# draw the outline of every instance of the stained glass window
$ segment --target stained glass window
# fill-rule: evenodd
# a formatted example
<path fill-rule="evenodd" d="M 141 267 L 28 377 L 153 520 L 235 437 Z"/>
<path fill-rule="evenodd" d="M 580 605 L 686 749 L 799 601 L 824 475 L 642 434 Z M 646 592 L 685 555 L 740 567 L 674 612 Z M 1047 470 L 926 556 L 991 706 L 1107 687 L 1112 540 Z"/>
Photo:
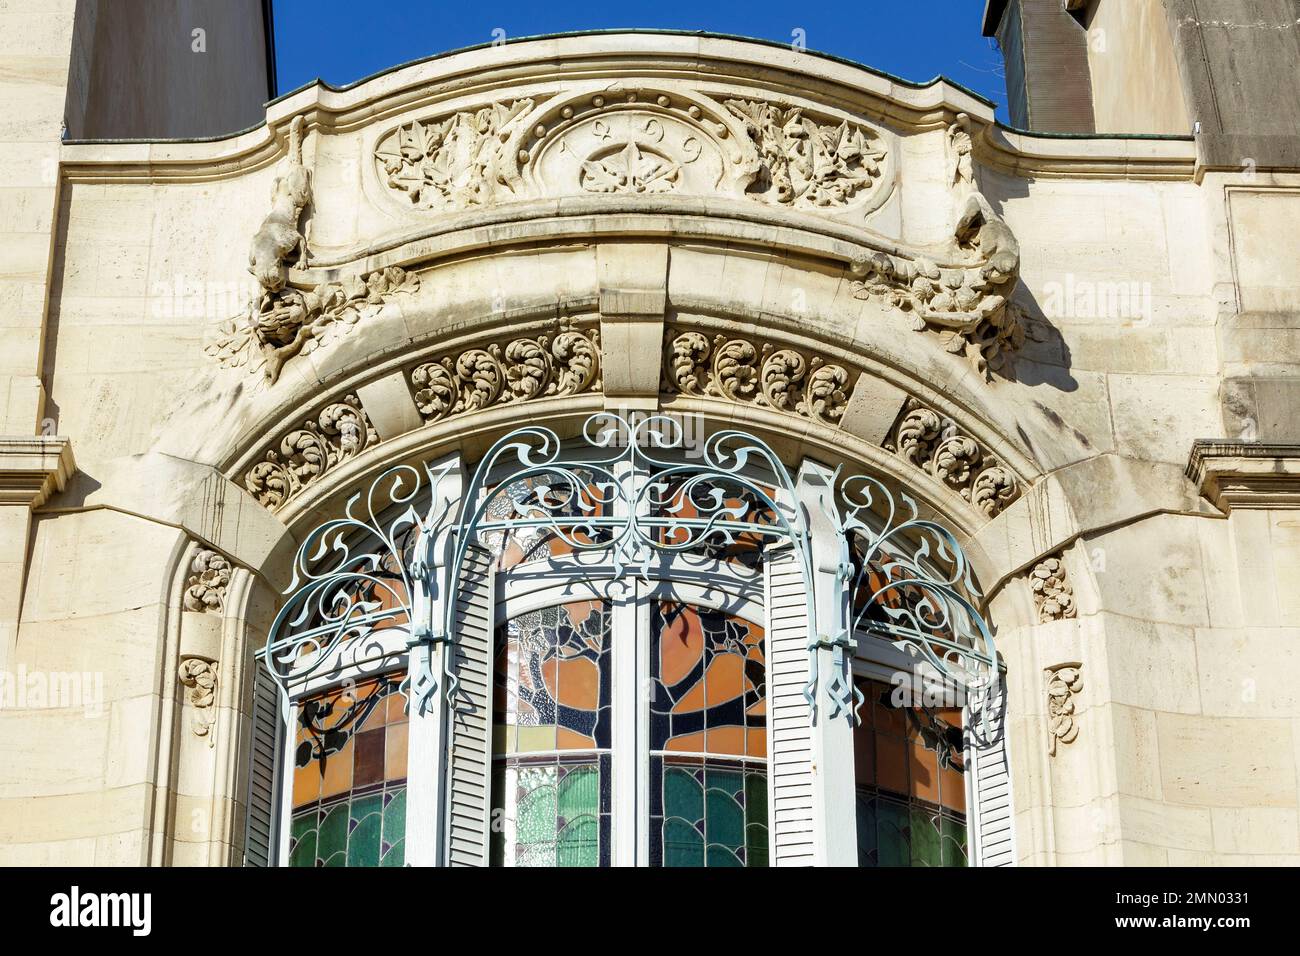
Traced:
<path fill-rule="evenodd" d="M 966 798 L 961 709 L 906 706 L 895 698 L 897 688 L 874 680 L 857 680 L 865 699 L 859 711 L 862 721 L 854 733 L 859 866 L 967 866 Z"/>
<path fill-rule="evenodd" d="M 609 608 L 605 601 L 582 601 L 550 607 L 516 616 L 498 630 L 494 671 L 495 690 L 491 838 L 491 860 L 494 865 L 537 866 L 607 866 L 610 858 L 611 796 L 610 759 L 611 729 L 611 653 Z"/>
<path fill-rule="evenodd" d="M 652 697 L 649 703 L 651 725 L 650 864 L 666 866 L 767 866 L 768 859 L 767 751 L 766 746 L 766 668 L 762 627 L 721 612 L 663 600 L 651 607 L 650 641 Z"/>
<path fill-rule="evenodd" d="M 396 691 L 403 676 L 402 672 L 351 683 L 301 701 L 298 706 L 288 864 L 292 866 L 402 866 L 404 859 L 408 726 L 403 697 Z"/>
<path fill-rule="evenodd" d="M 498 523 L 538 517 L 544 514 L 556 520 L 556 525 L 488 531 L 484 536 L 484 542 L 497 558 L 499 568 L 503 570 L 547 558 L 556 558 L 575 553 L 573 543 L 584 545 L 611 539 L 609 529 L 584 523 L 609 516 L 609 504 L 590 472 L 579 468 L 573 473 L 588 484 L 576 489 L 559 474 L 542 474 L 493 489 L 487 496 L 484 523 Z"/>

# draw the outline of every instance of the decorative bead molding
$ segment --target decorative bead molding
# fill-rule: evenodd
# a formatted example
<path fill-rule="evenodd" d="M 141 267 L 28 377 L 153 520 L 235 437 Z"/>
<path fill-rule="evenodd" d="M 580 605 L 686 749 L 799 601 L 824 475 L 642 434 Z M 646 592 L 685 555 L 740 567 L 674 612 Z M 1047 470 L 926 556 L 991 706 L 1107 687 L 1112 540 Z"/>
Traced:
<path fill-rule="evenodd" d="M 910 398 L 883 446 L 937 479 L 988 516 L 993 517 L 1021 495 L 1020 483 L 1012 471 L 976 440 L 964 434 L 955 422 L 924 406 L 915 399 Z"/>
<path fill-rule="evenodd" d="M 1255 509 L 1300 509 L 1300 444 L 1238 443 L 1199 439 L 1194 443 L 1185 473 L 1204 497 L 1224 511 Z"/>
<path fill-rule="evenodd" d="M 1049 755 L 1056 756 L 1058 742 L 1065 744 L 1071 743 L 1077 738 L 1079 730 L 1074 698 L 1082 690 L 1081 662 L 1072 662 L 1055 665 L 1047 670 L 1047 711 L 1049 735 Z"/>
<path fill-rule="evenodd" d="M 702 331 L 667 328 L 665 332 L 666 349 L 664 390 L 668 393 L 715 397 L 787 411 L 831 425 L 837 424 L 845 410 L 854 378 L 844 366 L 826 363 L 820 356 L 809 356 L 799 350 L 717 334 L 710 340 Z"/>
<path fill-rule="evenodd" d="M 1069 582 L 1065 564 L 1059 556 L 1046 557 L 1036 564 L 1030 573 L 1029 580 L 1040 622 L 1046 622 L 1075 618 L 1077 614 L 1072 588 Z"/>
<path fill-rule="evenodd" d="M 516 403 L 543 397 L 571 395 L 600 389 L 600 348 L 598 328 L 583 329 L 566 320 L 556 334 L 514 338 L 504 343 L 477 346 L 418 365 L 409 373 L 416 405 L 425 422 L 442 420 L 461 413 L 480 410 L 498 404 Z"/>
<path fill-rule="evenodd" d="M 203 548 L 195 553 L 190 565 L 190 573 L 183 601 L 185 609 L 191 611 L 220 613 L 224 608 L 224 601 L 227 587 L 230 581 L 232 565 L 225 556 L 214 550 Z"/>
<path fill-rule="evenodd" d="M 250 306 L 248 314 L 220 323 L 204 350 L 224 367 L 263 371 L 266 380 L 273 385 L 287 361 L 298 355 L 307 355 L 345 335 L 363 320 L 373 317 L 396 295 L 416 293 L 420 285 L 419 277 L 398 267 L 390 267 L 359 277 L 351 277 L 338 282 L 322 283 L 309 292 L 285 286 L 277 291 L 265 291 Z"/>
<path fill-rule="evenodd" d="M 191 721 L 192 730 L 196 736 L 206 738 L 209 746 L 214 746 L 214 736 L 211 732 L 216 720 L 215 701 L 219 667 L 215 662 L 201 658 L 192 657 L 181 660 L 178 672 L 178 679 L 183 686 L 189 689 L 189 698 L 193 709 Z"/>
<path fill-rule="evenodd" d="M 265 507 L 275 510 L 330 470 L 378 442 L 378 436 L 355 395 L 347 395 L 341 401 L 327 405 L 317 414 L 273 444 L 245 474 L 244 487 Z"/>

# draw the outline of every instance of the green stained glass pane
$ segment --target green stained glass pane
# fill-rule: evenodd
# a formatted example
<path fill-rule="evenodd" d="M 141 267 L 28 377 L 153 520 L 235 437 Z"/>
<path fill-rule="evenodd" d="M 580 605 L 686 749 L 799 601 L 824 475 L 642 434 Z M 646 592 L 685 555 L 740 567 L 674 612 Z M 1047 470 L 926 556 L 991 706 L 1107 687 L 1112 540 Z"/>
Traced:
<path fill-rule="evenodd" d="M 664 813 L 666 817 L 678 817 L 691 823 L 702 821 L 704 814 L 703 788 L 693 773 L 686 768 L 664 768 L 663 778 L 664 794 Z"/>
<path fill-rule="evenodd" d="M 748 772 L 745 777 L 746 860 L 746 865 L 753 867 L 764 867 L 768 865 L 768 847 L 767 778 L 765 773 L 755 772 Z"/>
<path fill-rule="evenodd" d="M 701 867 L 705 865 L 703 834 L 682 819 L 665 819 L 663 826 L 663 865 L 669 867 Z"/>
<path fill-rule="evenodd" d="M 911 855 L 908 836 L 910 823 L 907 805 L 886 799 L 878 799 L 876 808 L 877 816 L 877 866 L 911 866 Z"/>
<path fill-rule="evenodd" d="M 406 807 L 406 792 L 404 787 L 389 791 L 387 804 L 383 810 L 383 818 L 380 866 L 404 866 L 404 842 Z"/>
<path fill-rule="evenodd" d="M 555 779 L 557 770 L 554 766 L 521 768 L 518 772 L 519 792 L 516 825 L 516 841 L 517 847 L 516 866 L 554 866 L 557 812 Z"/>
<path fill-rule="evenodd" d="M 382 827 L 382 794 L 378 793 L 352 799 L 349 824 L 350 832 L 348 839 L 347 862 L 348 867 L 373 867 L 379 864 Z"/>
<path fill-rule="evenodd" d="M 706 867 L 743 867 L 743 863 L 731 848 L 711 843 L 708 848 Z"/>
<path fill-rule="evenodd" d="M 326 809 L 319 829 L 317 857 L 322 866 L 346 866 L 346 855 L 349 815 L 349 805 L 347 801 L 342 801 Z"/>
<path fill-rule="evenodd" d="M 944 816 L 941 821 L 942 853 L 942 866 L 963 867 L 968 865 L 966 842 L 966 826 L 957 820 Z"/>
<path fill-rule="evenodd" d="M 599 864 L 599 827 L 597 819 L 593 814 L 570 821 L 559 834 L 556 856 L 557 865 L 563 867 L 593 867 Z"/>
<path fill-rule="evenodd" d="M 290 848 L 289 865 L 293 867 L 314 867 L 316 862 L 317 848 L 317 827 L 318 811 L 314 808 L 293 817 L 290 829 Z"/>
<path fill-rule="evenodd" d="M 911 836 L 911 866 L 941 866 L 941 851 L 938 813 L 921 807 L 912 807 L 910 814 Z"/>
<path fill-rule="evenodd" d="M 744 809 L 733 795 L 734 789 L 714 786 L 715 775 L 711 773 L 707 776 L 710 786 L 706 793 L 706 834 L 710 847 L 721 846 L 734 850 L 738 849 L 745 843 L 745 822 Z M 739 777 L 735 774 L 727 774 L 726 777 Z"/>
<path fill-rule="evenodd" d="M 752 867 L 765 867 L 769 866 L 768 831 L 766 823 L 751 823 L 747 824 L 746 831 L 747 842 L 746 847 L 746 865 Z"/>
<path fill-rule="evenodd" d="M 586 815 L 596 815 L 599 811 L 599 772 L 594 766 L 582 766 L 570 770 L 560 781 L 557 793 L 557 811 L 560 817 L 567 820 Z"/>
<path fill-rule="evenodd" d="M 878 865 L 878 843 L 876 801 L 875 795 L 858 793 L 856 803 L 856 812 L 858 840 L 858 866 L 863 867 L 874 867 Z"/>

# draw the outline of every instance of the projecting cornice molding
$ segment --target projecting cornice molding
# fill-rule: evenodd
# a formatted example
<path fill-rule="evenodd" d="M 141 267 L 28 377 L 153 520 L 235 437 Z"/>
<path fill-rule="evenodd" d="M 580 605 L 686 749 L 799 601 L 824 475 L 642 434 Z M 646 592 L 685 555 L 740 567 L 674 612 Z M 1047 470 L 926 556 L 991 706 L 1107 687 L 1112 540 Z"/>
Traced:
<path fill-rule="evenodd" d="M 1237 443 L 1198 439 L 1194 444 L 1186 471 L 1187 476 L 1198 488 L 1202 496 L 1226 512 L 1236 509 L 1300 509 L 1300 444 Z"/>
<path fill-rule="evenodd" d="M 40 507 L 54 493 L 63 489 L 76 468 L 69 439 L 64 437 L 0 437 L 0 505 L 21 505 L 32 508 Z"/>

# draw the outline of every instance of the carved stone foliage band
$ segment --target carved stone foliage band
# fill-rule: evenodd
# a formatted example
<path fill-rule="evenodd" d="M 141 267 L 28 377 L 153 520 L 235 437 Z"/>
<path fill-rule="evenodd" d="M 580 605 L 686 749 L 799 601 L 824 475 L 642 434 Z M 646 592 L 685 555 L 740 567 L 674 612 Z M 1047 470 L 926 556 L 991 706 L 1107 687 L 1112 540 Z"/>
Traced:
<path fill-rule="evenodd" d="M 797 414 L 832 425 L 837 424 L 843 415 L 853 378 L 844 366 L 826 363 L 820 356 L 810 356 L 800 350 L 719 334 L 710 337 L 698 330 L 680 330 L 669 328 L 666 332 L 665 380 L 663 389 L 670 394 L 722 397 L 736 402 L 755 404 Z"/>
<path fill-rule="evenodd" d="M 347 395 L 342 401 L 330 404 L 272 446 L 245 474 L 244 486 L 264 506 L 275 510 L 323 475 L 378 441 L 378 436 L 355 395 Z"/>
<path fill-rule="evenodd" d="M 1038 562 L 1029 574 L 1029 581 L 1034 597 L 1039 620 L 1044 623 L 1052 621 L 1076 618 L 1077 612 L 1073 592 L 1064 563 L 1060 557 L 1052 556 Z"/>
<path fill-rule="evenodd" d="M 1079 728 L 1074 698 L 1082 689 L 1081 663 L 1075 662 L 1058 664 L 1049 669 L 1047 675 L 1047 713 L 1049 736 L 1049 755 L 1056 756 L 1058 741 L 1063 744 L 1072 743 L 1078 736 Z"/>
<path fill-rule="evenodd" d="M 619 87 L 546 99 L 521 98 L 412 121 L 381 138 L 374 151 L 380 182 L 414 208 L 454 210 L 513 200 L 582 193 L 628 194 L 681 192 L 699 195 L 730 195 L 813 212 L 878 207 L 892 183 L 887 171 L 888 156 L 881 134 L 864 123 L 809 115 L 805 108 L 759 100 L 731 99 L 723 103 L 683 88 Z"/>
<path fill-rule="evenodd" d="M 894 427 L 885 447 L 934 477 L 991 518 L 1021 495 L 1020 484 L 1014 473 L 974 439 L 963 433 L 956 423 L 912 399 L 908 402 Z"/>
<path fill-rule="evenodd" d="M 514 338 L 505 342 L 469 348 L 417 366 L 410 375 L 417 407 L 425 421 L 436 421 L 461 413 L 483 409 L 491 406 L 543 397 L 573 395 L 600 388 L 599 332 L 596 328 L 584 329 L 565 322 L 556 334 Z"/>
<path fill-rule="evenodd" d="M 195 553 L 190 565 L 190 572 L 183 601 L 185 609 L 190 611 L 219 613 L 223 610 L 226 591 L 230 581 L 232 567 L 230 561 L 223 555 L 211 549 L 202 548 Z"/>
<path fill-rule="evenodd" d="M 189 688 L 189 700 L 193 708 L 191 724 L 194 735 L 207 739 L 209 747 L 214 746 L 214 736 L 211 732 L 215 722 L 215 702 L 218 674 L 217 663 L 202 658 L 192 657 L 181 661 L 178 672 L 178 678 L 183 687 Z"/>

